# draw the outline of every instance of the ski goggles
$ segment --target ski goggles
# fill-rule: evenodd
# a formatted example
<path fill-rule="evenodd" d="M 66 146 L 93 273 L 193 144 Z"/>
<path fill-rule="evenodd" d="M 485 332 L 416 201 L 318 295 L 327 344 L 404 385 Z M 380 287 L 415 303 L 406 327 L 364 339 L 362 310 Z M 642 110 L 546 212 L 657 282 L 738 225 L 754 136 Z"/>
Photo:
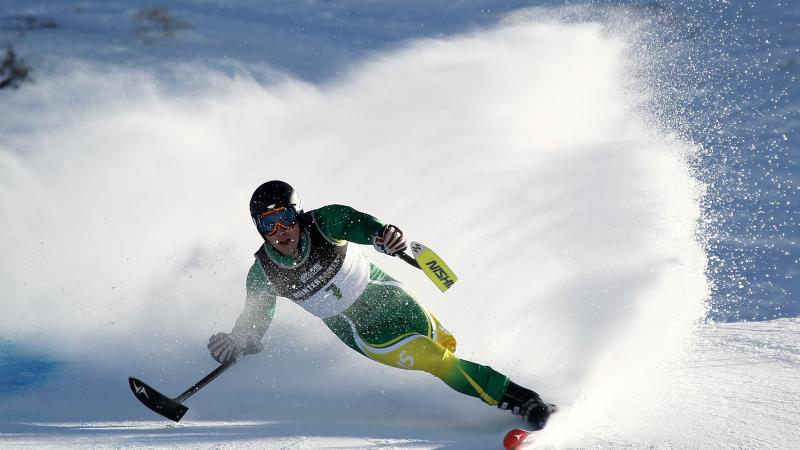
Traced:
<path fill-rule="evenodd" d="M 298 217 L 297 212 L 294 207 L 279 207 L 270 210 L 253 219 L 258 231 L 262 234 L 270 236 L 276 233 L 279 229 L 281 227 L 285 229 L 294 226 L 297 222 Z"/>

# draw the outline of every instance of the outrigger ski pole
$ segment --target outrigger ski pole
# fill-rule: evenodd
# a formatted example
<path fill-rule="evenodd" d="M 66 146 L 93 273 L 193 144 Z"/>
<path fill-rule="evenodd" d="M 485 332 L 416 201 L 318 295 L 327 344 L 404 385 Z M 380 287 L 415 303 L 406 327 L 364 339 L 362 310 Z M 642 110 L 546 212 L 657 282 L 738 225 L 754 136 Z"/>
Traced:
<path fill-rule="evenodd" d="M 188 407 L 182 404 L 186 400 L 237 362 L 236 358 L 229 362 L 222 364 L 215 369 L 180 395 L 174 398 L 170 398 L 162 394 L 138 379 L 133 377 L 129 377 L 129 384 L 132 391 L 137 398 L 147 407 L 158 414 L 175 422 L 179 422 L 188 410 Z"/>

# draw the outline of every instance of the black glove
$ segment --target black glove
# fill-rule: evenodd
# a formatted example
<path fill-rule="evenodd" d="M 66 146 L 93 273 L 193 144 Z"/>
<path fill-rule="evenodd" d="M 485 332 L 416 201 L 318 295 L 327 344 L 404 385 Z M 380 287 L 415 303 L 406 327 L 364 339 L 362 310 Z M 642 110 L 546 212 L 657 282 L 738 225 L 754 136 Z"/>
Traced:
<path fill-rule="evenodd" d="M 209 338 L 208 348 L 213 358 L 218 362 L 222 364 L 229 362 L 241 356 L 243 352 L 243 349 L 239 347 L 233 338 L 230 333 L 221 332 L 214 335 Z"/>

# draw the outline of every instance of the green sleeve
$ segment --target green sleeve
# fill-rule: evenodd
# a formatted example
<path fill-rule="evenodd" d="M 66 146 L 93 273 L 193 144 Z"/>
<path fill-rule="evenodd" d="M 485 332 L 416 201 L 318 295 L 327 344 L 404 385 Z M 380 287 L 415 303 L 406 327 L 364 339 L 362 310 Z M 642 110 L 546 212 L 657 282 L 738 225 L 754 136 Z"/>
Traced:
<path fill-rule="evenodd" d="M 247 295 L 244 309 L 238 318 L 232 332 L 235 338 L 247 347 L 254 348 L 259 347 L 260 341 L 266 332 L 274 316 L 276 301 L 276 292 L 274 288 L 266 277 L 258 261 L 256 261 L 251 267 L 247 277 Z"/>
<path fill-rule="evenodd" d="M 359 244 L 372 244 L 372 239 L 376 232 L 382 229 L 384 225 L 380 220 L 368 214 L 360 212 L 348 206 L 342 205 L 329 205 L 317 209 L 312 212 L 315 221 L 320 230 L 324 235 L 332 240 L 353 242 Z"/>

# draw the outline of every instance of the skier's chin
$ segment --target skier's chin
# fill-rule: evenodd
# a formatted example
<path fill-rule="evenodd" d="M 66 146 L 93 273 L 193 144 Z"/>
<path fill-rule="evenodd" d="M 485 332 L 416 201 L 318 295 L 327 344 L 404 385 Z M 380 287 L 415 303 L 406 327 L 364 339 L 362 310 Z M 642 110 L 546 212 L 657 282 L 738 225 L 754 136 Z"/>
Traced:
<path fill-rule="evenodd" d="M 273 245 L 276 249 L 285 254 L 292 253 L 295 249 L 293 244 L 294 240 L 290 238 L 280 241 L 276 241 Z"/>

